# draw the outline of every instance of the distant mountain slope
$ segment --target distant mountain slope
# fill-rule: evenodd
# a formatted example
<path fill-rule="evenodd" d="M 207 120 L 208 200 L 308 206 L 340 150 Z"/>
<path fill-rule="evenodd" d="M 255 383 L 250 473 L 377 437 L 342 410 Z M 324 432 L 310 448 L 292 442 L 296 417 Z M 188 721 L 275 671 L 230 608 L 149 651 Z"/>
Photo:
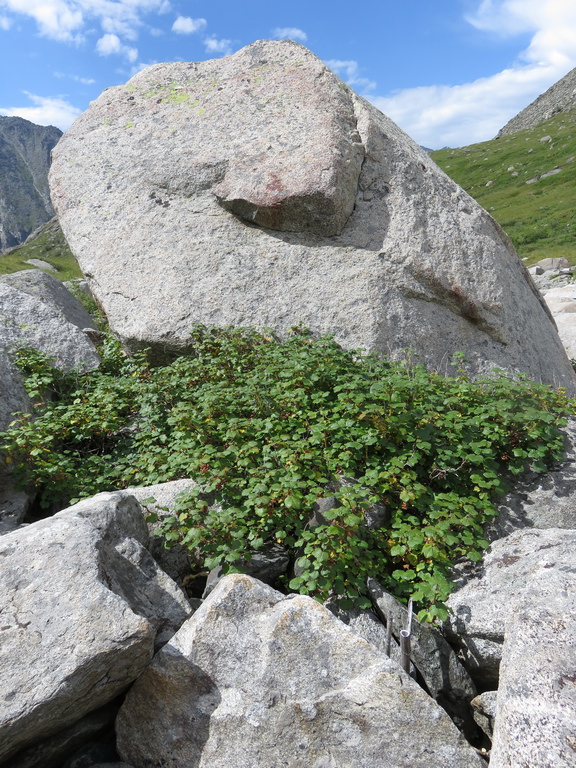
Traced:
<path fill-rule="evenodd" d="M 571 264 L 576 264 L 576 108 L 558 114 L 534 127 L 486 142 L 457 149 L 444 149 L 430 153 L 433 160 L 486 209 L 490 212 L 510 237 L 519 254 L 531 263 L 546 257 L 566 257 Z"/>
<path fill-rule="evenodd" d="M 70 280 L 74 278 L 82 277 L 82 273 L 74 257 L 71 252 L 56 218 L 52 218 L 48 223 L 44 224 L 32 233 L 25 242 L 0 254 L 0 274 L 7 274 L 26 269 L 43 269 L 63 281 Z"/>
<path fill-rule="evenodd" d="M 500 131 L 497 138 L 515 133 L 519 131 L 535 127 L 559 113 L 565 112 L 576 108 L 576 67 L 567 74 L 567 75 L 557 82 L 505 125 Z"/>
<path fill-rule="evenodd" d="M 28 235 L 54 215 L 50 200 L 47 177 L 50 161 L 50 153 L 62 134 L 60 130 L 54 127 L 39 126 L 21 118 L 0 116 L 0 252 L 25 241 Z"/>

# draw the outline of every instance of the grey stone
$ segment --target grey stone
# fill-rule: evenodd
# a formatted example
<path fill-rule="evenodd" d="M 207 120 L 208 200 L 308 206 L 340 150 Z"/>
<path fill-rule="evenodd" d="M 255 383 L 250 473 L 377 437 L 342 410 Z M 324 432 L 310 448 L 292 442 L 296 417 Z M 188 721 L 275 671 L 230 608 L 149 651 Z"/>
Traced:
<path fill-rule="evenodd" d="M 540 267 L 544 270 L 558 270 L 570 267 L 570 263 L 567 259 L 562 257 L 556 258 L 548 258 L 542 259 L 535 265 Z"/>
<path fill-rule="evenodd" d="M 56 311 L 59 317 L 77 328 L 94 327 L 93 319 L 80 303 L 65 287 L 62 282 L 40 270 L 26 270 L 0 276 L 0 282 L 34 298 Z M 75 357 L 68 363 L 69 355 L 75 353 L 67 352 L 64 347 L 60 350 L 55 350 L 54 354 L 59 355 L 58 362 L 69 367 L 76 362 Z"/>
<path fill-rule="evenodd" d="M 123 762 L 115 762 L 113 763 L 100 763 L 92 765 L 91 768 L 131 768 L 133 767 Z"/>
<path fill-rule="evenodd" d="M 495 541 L 484 558 L 482 574 L 470 580 L 450 596 L 446 604 L 452 611 L 444 626 L 445 633 L 450 641 L 461 649 L 466 666 L 476 681 L 482 683 L 483 687 L 497 687 L 504 640 L 509 634 L 508 625 L 512 616 L 526 608 L 527 601 L 532 600 L 532 583 L 555 583 L 557 578 L 573 580 L 576 573 L 574 554 L 576 546 L 576 530 L 549 529 L 543 530 L 529 528 L 515 531 L 505 538 Z"/>
<path fill-rule="evenodd" d="M 497 691 L 487 691 L 477 696 L 470 702 L 473 712 L 473 716 L 475 721 L 491 741 L 493 738 L 493 734 L 494 722 L 496 714 L 496 709 Z"/>
<path fill-rule="evenodd" d="M 41 259 L 37 259 L 27 259 L 25 262 L 39 269 L 46 270 L 53 272 L 59 272 L 53 265 L 48 262 Z"/>
<path fill-rule="evenodd" d="M 150 486 L 133 487 L 126 490 L 142 504 L 146 501 L 144 508 L 144 515 L 157 515 L 157 522 L 148 523 L 150 538 L 148 549 L 161 567 L 173 580 L 181 586 L 185 586 L 190 575 L 192 564 L 190 552 L 183 546 L 177 543 L 169 548 L 164 547 L 164 540 L 160 533 L 164 520 L 174 514 L 176 500 L 179 495 L 195 487 L 197 483 L 190 479 L 183 479 Z"/>
<path fill-rule="evenodd" d="M 42 521 L 26 526 L 0 538 L 0 604 L 2 640 L 0 647 L 0 762 L 29 746 L 68 727 L 88 713 L 114 699 L 140 674 L 153 655 L 154 644 L 167 639 L 192 611 L 180 590 L 161 570 L 143 547 L 149 537 L 140 507 L 131 495 L 120 492 L 95 496 Z"/>
<path fill-rule="evenodd" d="M 89 741 L 96 738 L 106 730 L 112 728 L 119 706 L 113 704 L 102 708 L 83 717 L 72 725 L 10 758 L 10 768 L 61 768 L 63 762 L 72 754 Z"/>
<path fill-rule="evenodd" d="M 559 173 L 564 169 L 561 168 L 556 168 L 544 173 L 540 176 L 540 179 L 544 179 L 550 177 Z"/>
<path fill-rule="evenodd" d="M 290 556 L 287 550 L 283 545 L 276 542 L 265 542 L 260 549 L 252 551 L 250 560 L 240 560 L 236 565 L 242 572 L 269 585 L 274 586 L 278 578 L 287 572 Z M 221 567 L 217 567 L 210 571 L 202 597 L 204 599 L 209 595 L 224 575 Z"/>
<path fill-rule="evenodd" d="M 438 701 L 463 730 L 469 731 L 471 726 L 469 707 L 470 702 L 477 694 L 476 688 L 469 674 L 459 660 L 451 646 L 437 629 L 423 624 L 413 615 L 411 629 L 411 660 L 420 673 L 431 696 Z M 399 641 L 401 630 L 407 627 L 408 610 L 398 600 L 384 590 L 375 579 L 369 578 L 368 583 L 369 594 L 377 607 L 380 615 L 386 622 L 391 616 L 393 636 Z"/>
<path fill-rule="evenodd" d="M 32 495 L 24 491 L 18 491 L 13 488 L 10 478 L 5 474 L 0 473 L 0 535 L 7 533 L 16 529 L 22 524 L 29 509 L 32 499 Z"/>
<path fill-rule="evenodd" d="M 576 300 L 576 285 L 569 277 L 565 284 L 555 285 L 546 291 L 544 298 L 555 319 L 560 337 L 568 355 L 572 359 L 576 358 L 576 323 L 571 310 L 567 313 L 562 310 L 567 308 L 570 309 Z"/>
<path fill-rule="evenodd" d="M 464 351 L 472 372 L 489 372 L 495 367 L 524 371 L 537 380 L 574 389 L 574 376 L 547 310 L 511 244 L 495 221 L 433 163 L 429 156 L 378 110 L 355 94 L 302 45 L 287 40 L 257 42 L 226 58 L 196 63 L 157 64 L 137 74 L 127 85 L 107 89 L 74 124 L 54 150 L 50 178 L 52 194 L 62 229 L 112 327 L 130 350 L 151 345 L 159 356 L 188 347 L 193 324 L 271 327 L 282 335 L 299 322 L 317 334 L 330 333 L 346 347 L 362 347 L 402 358 L 409 346 L 421 361 L 443 372 L 450 371 L 453 352 Z M 315 174 L 317 157 L 328 158 L 320 175 Z"/>
<path fill-rule="evenodd" d="M 79 303 L 56 278 L 39 270 L 28 270 L 0 276 L 0 375 L 2 382 L 3 396 L 0 401 L 0 430 L 5 429 L 11 420 L 14 411 L 28 411 L 29 403 L 20 375 L 11 362 L 10 356 L 14 349 L 29 346 L 54 357 L 56 366 L 67 369 L 82 366 L 90 369 L 98 366 L 100 359 L 95 347 L 80 329 L 93 326 L 92 319 Z"/>
<path fill-rule="evenodd" d="M 133 767 L 123 762 L 115 762 L 113 763 L 98 763 L 91 766 L 91 768 L 131 768 Z"/>
<path fill-rule="evenodd" d="M 253 768 L 257 766 L 304 768 L 327 766 L 346 768 L 397 766 L 451 768 L 483 766 L 482 760 L 464 740 L 446 714 L 399 667 L 345 627 L 327 609 L 308 597 L 297 595 L 286 597 L 246 575 L 225 577 L 192 617 L 159 653 L 128 694 L 117 720 L 118 749 L 122 759 L 138 768 L 166 763 L 175 768 L 194 765 L 198 768 Z"/>
<path fill-rule="evenodd" d="M 401 654 L 399 645 L 394 636 L 391 637 L 390 648 L 390 653 L 387 653 L 387 632 L 385 624 L 377 618 L 373 612 L 356 608 L 344 609 L 335 601 L 329 600 L 325 605 L 333 614 L 356 634 L 374 646 L 379 652 L 388 656 L 398 664 L 401 664 Z M 416 669 L 412 663 L 410 673 L 415 680 L 417 673 Z"/>

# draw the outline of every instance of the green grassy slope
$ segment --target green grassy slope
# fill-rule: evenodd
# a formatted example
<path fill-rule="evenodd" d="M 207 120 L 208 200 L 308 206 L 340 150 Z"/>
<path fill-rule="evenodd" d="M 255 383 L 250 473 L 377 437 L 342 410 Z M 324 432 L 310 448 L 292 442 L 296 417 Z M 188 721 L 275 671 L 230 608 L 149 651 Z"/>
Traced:
<path fill-rule="evenodd" d="M 511 238 L 521 257 L 526 257 L 526 263 L 530 264 L 547 257 L 566 257 L 571 264 L 576 264 L 576 109 L 555 116 L 536 127 L 486 142 L 457 149 L 446 149 L 432 152 L 431 156 L 438 165 L 473 197 L 497 220 Z M 542 177 L 557 168 L 561 170 L 553 175 Z"/>
<path fill-rule="evenodd" d="M 63 281 L 69 280 L 83 276 L 76 260 L 72 254 L 57 221 L 53 219 L 38 230 L 24 243 L 0 255 L 0 274 L 7 274 L 25 269 L 35 269 L 39 266 L 26 263 L 30 259 L 35 259 L 43 261 L 50 265 L 52 269 L 44 268 L 48 272 Z"/>

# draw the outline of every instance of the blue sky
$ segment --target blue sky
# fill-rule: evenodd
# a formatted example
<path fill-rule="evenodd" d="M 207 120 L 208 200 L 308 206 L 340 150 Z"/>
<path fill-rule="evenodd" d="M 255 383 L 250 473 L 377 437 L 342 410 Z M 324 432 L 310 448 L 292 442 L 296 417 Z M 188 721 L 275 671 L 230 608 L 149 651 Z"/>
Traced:
<path fill-rule="evenodd" d="M 576 65 L 576 0 L 358 0 L 354 3 L 341 0 L 209 0 L 0 0 L 0 65 L 3 76 L 0 88 L 0 115 L 19 115 L 40 124 L 53 124 L 65 130 L 104 88 L 122 83 L 146 65 L 164 61 L 198 61 L 230 54 L 255 40 L 288 37 L 303 43 L 360 93 L 374 103 L 420 143 L 427 147 L 460 146 L 492 138 L 505 122 Z"/>

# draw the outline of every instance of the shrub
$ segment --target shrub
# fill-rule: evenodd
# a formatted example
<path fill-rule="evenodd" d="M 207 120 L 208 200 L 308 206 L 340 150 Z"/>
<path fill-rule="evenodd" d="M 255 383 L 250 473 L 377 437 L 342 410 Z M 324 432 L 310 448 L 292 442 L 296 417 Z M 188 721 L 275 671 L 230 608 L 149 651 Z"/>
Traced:
<path fill-rule="evenodd" d="M 88 496 L 99 491 L 193 477 L 200 485 L 183 497 L 164 531 L 168 541 L 181 540 L 195 555 L 199 566 L 239 570 L 243 561 L 269 541 L 283 542 L 302 570 L 285 588 L 326 599 L 329 595 L 366 604 L 365 583 L 370 574 L 400 598 L 411 595 L 420 607 L 420 619 L 444 618 L 444 602 L 450 590 L 449 566 L 460 557 L 478 560 L 488 543 L 483 536 L 484 524 L 495 515 L 494 498 L 506 491 L 505 477 L 523 472 L 528 465 L 540 472 L 561 455 L 563 444 L 560 430 L 571 404 L 563 394 L 524 379 L 515 380 L 502 374 L 471 382 L 462 368 L 450 379 L 414 366 L 340 348 L 330 337 L 315 339 L 299 327 L 285 340 L 247 329 L 196 329 L 192 334 L 193 351 L 168 365 L 152 367 L 143 353 L 128 359 L 110 337 L 103 347 L 103 365 L 95 372 L 61 373 L 37 352 L 22 350 L 18 358 L 35 405 L 33 416 L 22 414 L 9 431 L 0 436 L 2 451 L 23 482 L 37 485 L 43 503 Z M 326 524 L 310 527 L 311 508 L 318 498 L 335 494 L 340 505 L 325 514 Z M 365 510 L 377 502 L 387 506 L 389 525 L 370 531 L 364 521 Z M 333 493 L 326 488 L 336 482 L 338 490 Z"/>

